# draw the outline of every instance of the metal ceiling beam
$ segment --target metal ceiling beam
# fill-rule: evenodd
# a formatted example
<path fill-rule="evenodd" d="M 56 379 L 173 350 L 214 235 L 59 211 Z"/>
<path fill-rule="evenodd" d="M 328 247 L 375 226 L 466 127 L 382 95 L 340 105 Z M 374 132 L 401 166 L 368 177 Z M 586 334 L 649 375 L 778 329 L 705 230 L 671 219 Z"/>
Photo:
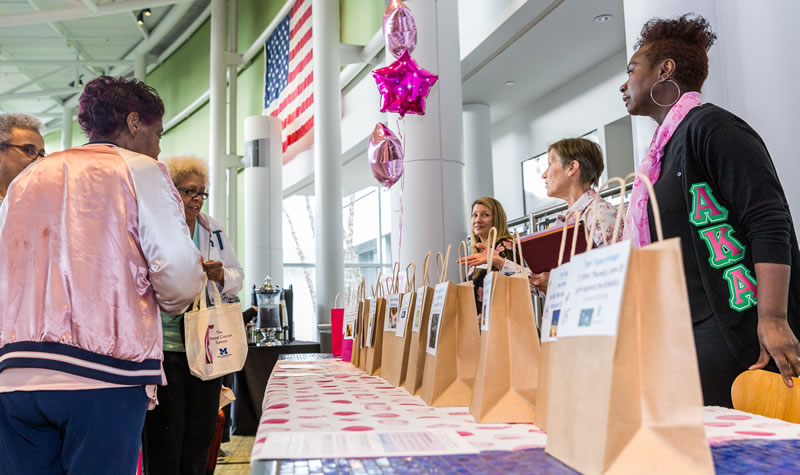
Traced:
<path fill-rule="evenodd" d="M 114 66 L 130 66 L 133 64 L 133 60 L 6 60 L 0 60 L 0 67 L 5 66 L 11 66 L 15 67 L 26 66 L 97 66 L 101 67 Z"/>
<path fill-rule="evenodd" d="M 80 87 L 70 87 L 68 88 L 34 91 L 29 92 L 5 94 L 0 94 L 0 100 L 12 100 L 29 99 L 43 97 L 60 96 L 78 93 L 83 89 Z"/>
<path fill-rule="evenodd" d="M 35 85 L 44 80 L 50 78 L 54 75 L 59 73 L 68 68 L 68 66 L 63 66 L 53 70 L 49 71 L 45 73 L 30 79 L 29 82 L 20 85 L 5 91 L 0 92 L 0 95 L 12 94 L 18 91 L 30 86 Z M 0 64 L 2 64 L 1 60 Z"/>
<path fill-rule="evenodd" d="M 0 27 L 17 27 L 26 25 L 78 19 L 83 19 L 127 12 L 147 8 L 151 8 L 185 2 L 190 0 L 127 0 L 99 5 L 94 12 L 84 7 L 75 7 L 0 16 Z"/>

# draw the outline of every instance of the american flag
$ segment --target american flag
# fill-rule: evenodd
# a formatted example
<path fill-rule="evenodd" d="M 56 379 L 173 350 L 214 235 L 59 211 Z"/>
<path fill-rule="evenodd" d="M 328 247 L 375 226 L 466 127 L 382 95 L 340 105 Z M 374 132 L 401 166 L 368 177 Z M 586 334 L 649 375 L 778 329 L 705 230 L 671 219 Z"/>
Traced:
<path fill-rule="evenodd" d="M 266 66 L 264 108 L 267 115 L 278 117 L 282 125 L 282 146 L 285 164 L 300 151 L 309 147 L 313 138 L 313 109 L 312 20 L 312 0 L 298 0 L 267 41 L 265 45 L 265 58 Z"/>

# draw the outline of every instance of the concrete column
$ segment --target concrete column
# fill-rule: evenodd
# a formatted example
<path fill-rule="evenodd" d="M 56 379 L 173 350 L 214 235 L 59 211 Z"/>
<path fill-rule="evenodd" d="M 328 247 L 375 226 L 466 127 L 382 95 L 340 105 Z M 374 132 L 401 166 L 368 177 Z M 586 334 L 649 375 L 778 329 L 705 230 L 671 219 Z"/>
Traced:
<path fill-rule="evenodd" d="M 73 115 L 73 108 L 69 107 L 64 107 L 63 110 L 62 123 L 61 146 L 61 151 L 66 150 L 72 146 L 72 137 Z"/>
<path fill-rule="evenodd" d="M 466 178 L 466 200 L 467 206 L 477 198 L 485 196 L 494 196 L 491 128 L 490 107 L 485 104 L 464 104 L 463 111 L 464 159 Z"/>
<path fill-rule="evenodd" d="M 405 115 L 405 156 L 404 187 L 402 199 L 402 243 L 400 243 L 400 220 L 401 208 L 398 202 L 401 187 L 399 183 L 392 188 L 392 207 L 393 217 L 392 234 L 393 260 L 399 260 L 402 270 L 412 261 L 419 266 L 428 251 L 444 253 L 448 244 L 453 244 L 448 277 L 455 282 L 459 278 L 455 261 L 459 241 L 465 239 L 468 228 L 465 192 L 465 173 L 462 130 L 462 88 L 458 25 L 458 0 L 406 0 L 406 4 L 414 15 L 418 30 L 418 44 L 412 55 L 420 66 L 440 76 L 426 102 L 426 116 Z"/>
<path fill-rule="evenodd" d="M 238 78 L 236 65 L 229 65 L 227 71 L 229 85 L 228 90 L 228 135 L 227 139 L 228 145 L 228 156 L 233 157 L 237 155 L 237 125 L 238 121 L 237 106 L 237 93 Z M 226 231 L 231 241 L 236 247 L 238 223 L 238 164 L 232 165 L 229 161 L 227 171 L 227 216 Z M 228 0 L 228 30 L 227 51 L 234 53 L 238 51 L 238 27 L 237 0 Z M 284 281 L 281 277 L 280 282 Z"/>
<path fill-rule="evenodd" d="M 626 44 L 626 55 L 629 60 L 634 52 L 632 47 L 638 39 L 643 26 L 650 18 L 669 18 L 678 16 L 691 11 L 704 17 L 715 27 L 719 24 L 717 17 L 717 0 L 677 0 L 669 2 L 644 2 L 637 0 L 623 0 Z M 721 55 L 720 57 L 719 39 L 709 52 L 709 76 L 701 91 L 706 102 L 712 102 L 726 108 L 726 98 L 720 68 Z M 632 127 L 634 158 L 637 166 L 648 151 L 657 123 L 648 117 L 637 116 L 632 118 Z"/>
<path fill-rule="evenodd" d="M 339 59 L 340 28 L 339 23 L 339 0 L 313 0 L 312 5 L 314 95 L 314 154 L 316 213 L 315 219 L 317 323 L 330 323 L 330 311 L 337 293 L 344 293 L 344 264 L 342 210 L 341 104 L 339 81 L 340 66 Z"/>
<path fill-rule="evenodd" d="M 209 212 L 218 222 L 226 223 L 226 177 L 225 166 L 226 116 L 226 84 L 225 51 L 227 36 L 226 0 L 211 0 L 210 71 L 210 89 L 209 112 L 210 117 L 209 136 L 209 191 L 210 197 Z"/>
<path fill-rule="evenodd" d="M 146 54 L 142 53 L 137 53 L 135 57 L 134 68 L 134 77 L 141 81 L 146 82 L 146 77 L 147 59 Z"/>

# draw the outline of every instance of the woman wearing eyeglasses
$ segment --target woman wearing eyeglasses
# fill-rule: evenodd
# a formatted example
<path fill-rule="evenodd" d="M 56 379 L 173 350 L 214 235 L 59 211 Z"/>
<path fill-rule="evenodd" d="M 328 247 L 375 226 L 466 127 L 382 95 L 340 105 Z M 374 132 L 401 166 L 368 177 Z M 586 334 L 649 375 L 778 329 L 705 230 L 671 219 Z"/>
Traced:
<path fill-rule="evenodd" d="M 4 199 L 9 186 L 16 176 L 32 162 L 45 155 L 44 148 L 44 141 L 40 133 L 41 122 L 34 117 L 26 114 L 0 114 L 0 205 Z"/>
<path fill-rule="evenodd" d="M 173 315 L 162 312 L 164 367 L 168 385 L 158 387 L 159 406 L 147 414 L 143 436 L 144 465 L 148 474 L 204 474 L 207 462 L 207 451 L 215 431 L 222 377 L 205 382 L 190 374 L 183 338 L 183 314 Z M 220 225 L 200 210 L 207 197 L 208 169 L 203 161 L 189 157 L 176 157 L 166 161 L 167 168 L 183 202 L 186 220 L 190 233 L 204 260 L 203 267 L 208 277 L 209 286 L 216 285 L 225 302 L 238 301 L 237 295 L 243 284 L 243 272 L 230 241 Z"/>

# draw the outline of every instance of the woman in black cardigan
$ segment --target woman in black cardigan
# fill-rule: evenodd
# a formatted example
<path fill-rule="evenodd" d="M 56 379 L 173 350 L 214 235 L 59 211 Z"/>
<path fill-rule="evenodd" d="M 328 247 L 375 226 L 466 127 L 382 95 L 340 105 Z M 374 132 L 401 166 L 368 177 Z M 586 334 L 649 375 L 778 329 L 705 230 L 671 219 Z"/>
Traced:
<path fill-rule="evenodd" d="M 780 371 L 787 386 L 792 387 L 792 376 L 800 376 L 800 356 L 798 302 L 800 295 L 800 253 L 788 204 L 767 148 L 756 132 L 740 118 L 712 104 L 703 104 L 699 91 L 708 74 L 708 51 L 716 38 L 705 18 L 685 15 L 675 19 L 653 19 L 645 24 L 627 68 L 629 78 L 620 88 L 629 114 L 652 117 L 659 125 L 649 151 L 638 169 L 654 182 L 665 237 L 680 237 L 705 405 L 731 406 L 730 386 L 735 378 L 743 370 L 761 368 Z M 653 218 L 645 187 L 636 180 L 625 229 L 637 247 L 649 244 Z"/>

